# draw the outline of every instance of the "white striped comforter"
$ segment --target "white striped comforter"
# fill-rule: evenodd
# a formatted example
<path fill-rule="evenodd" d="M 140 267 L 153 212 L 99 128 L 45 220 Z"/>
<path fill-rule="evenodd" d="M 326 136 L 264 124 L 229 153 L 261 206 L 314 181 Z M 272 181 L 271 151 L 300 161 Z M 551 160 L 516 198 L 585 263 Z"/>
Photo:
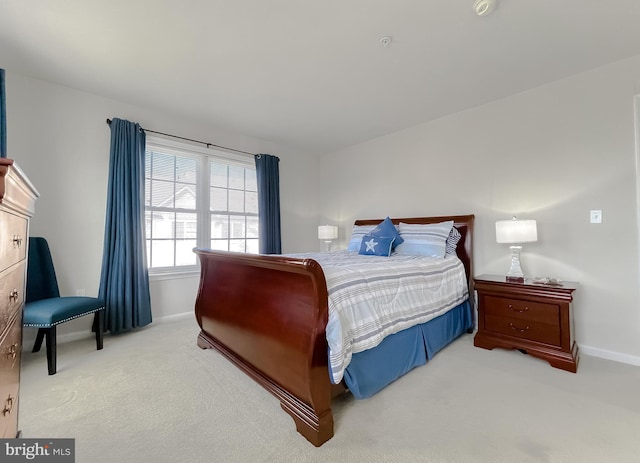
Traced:
<path fill-rule="evenodd" d="M 422 256 L 393 255 L 389 257 L 365 256 L 350 251 L 337 251 L 325 253 L 296 254 L 291 257 L 312 258 L 320 264 L 325 275 L 328 289 L 329 317 L 326 333 L 329 349 L 329 357 L 333 383 L 340 382 L 353 354 L 375 347 L 387 336 L 412 326 L 426 322 L 445 313 L 468 298 L 468 288 L 463 264 L 457 257 L 451 256 L 441 259 Z"/>

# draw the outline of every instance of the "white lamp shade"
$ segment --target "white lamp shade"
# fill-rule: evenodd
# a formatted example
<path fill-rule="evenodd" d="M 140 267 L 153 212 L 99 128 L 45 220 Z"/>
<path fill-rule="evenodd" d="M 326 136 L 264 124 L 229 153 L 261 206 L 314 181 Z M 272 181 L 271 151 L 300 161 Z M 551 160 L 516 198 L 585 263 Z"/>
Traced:
<path fill-rule="evenodd" d="M 318 239 L 323 240 L 332 240 L 337 239 L 338 235 L 338 227 L 333 225 L 322 225 L 318 227 Z"/>
<path fill-rule="evenodd" d="M 499 243 L 520 243 L 533 242 L 537 241 L 537 229 L 536 220 L 521 220 L 513 219 L 511 220 L 504 220 L 496 221 L 496 241 Z"/>

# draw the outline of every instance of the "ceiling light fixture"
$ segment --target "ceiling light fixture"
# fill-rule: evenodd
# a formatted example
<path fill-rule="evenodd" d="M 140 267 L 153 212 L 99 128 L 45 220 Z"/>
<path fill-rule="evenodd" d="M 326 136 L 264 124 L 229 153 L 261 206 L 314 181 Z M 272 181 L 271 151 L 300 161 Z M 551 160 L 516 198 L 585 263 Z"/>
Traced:
<path fill-rule="evenodd" d="M 475 0 L 473 6 L 475 13 L 479 16 L 485 16 L 491 13 L 495 8 L 497 4 L 497 0 Z"/>

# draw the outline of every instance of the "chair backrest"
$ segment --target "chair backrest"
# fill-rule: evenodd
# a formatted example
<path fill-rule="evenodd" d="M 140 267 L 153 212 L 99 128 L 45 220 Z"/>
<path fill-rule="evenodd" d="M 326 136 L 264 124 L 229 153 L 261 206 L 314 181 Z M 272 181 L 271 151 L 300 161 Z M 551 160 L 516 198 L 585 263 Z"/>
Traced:
<path fill-rule="evenodd" d="M 27 277 L 26 292 L 26 303 L 30 302 L 60 296 L 57 280 L 49 247 L 46 240 L 41 237 L 29 237 Z"/>

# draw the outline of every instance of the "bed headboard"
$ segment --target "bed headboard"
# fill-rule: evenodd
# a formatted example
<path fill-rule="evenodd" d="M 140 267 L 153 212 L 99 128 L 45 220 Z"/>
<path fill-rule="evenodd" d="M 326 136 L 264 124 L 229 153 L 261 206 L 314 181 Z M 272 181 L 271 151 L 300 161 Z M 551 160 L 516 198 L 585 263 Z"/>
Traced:
<path fill-rule="evenodd" d="M 462 236 L 456 250 L 458 256 L 465 266 L 466 274 L 469 287 L 469 293 L 472 304 L 474 296 L 473 287 L 473 232 L 474 214 L 469 215 L 444 216 L 430 217 L 398 218 L 391 219 L 395 225 L 401 222 L 411 224 L 424 224 L 435 223 L 452 220 L 454 221 L 454 225 L 458 230 Z M 384 219 L 368 219 L 364 220 L 355 220 L 354 225 L 374 225 L 379 223 Z"/>

